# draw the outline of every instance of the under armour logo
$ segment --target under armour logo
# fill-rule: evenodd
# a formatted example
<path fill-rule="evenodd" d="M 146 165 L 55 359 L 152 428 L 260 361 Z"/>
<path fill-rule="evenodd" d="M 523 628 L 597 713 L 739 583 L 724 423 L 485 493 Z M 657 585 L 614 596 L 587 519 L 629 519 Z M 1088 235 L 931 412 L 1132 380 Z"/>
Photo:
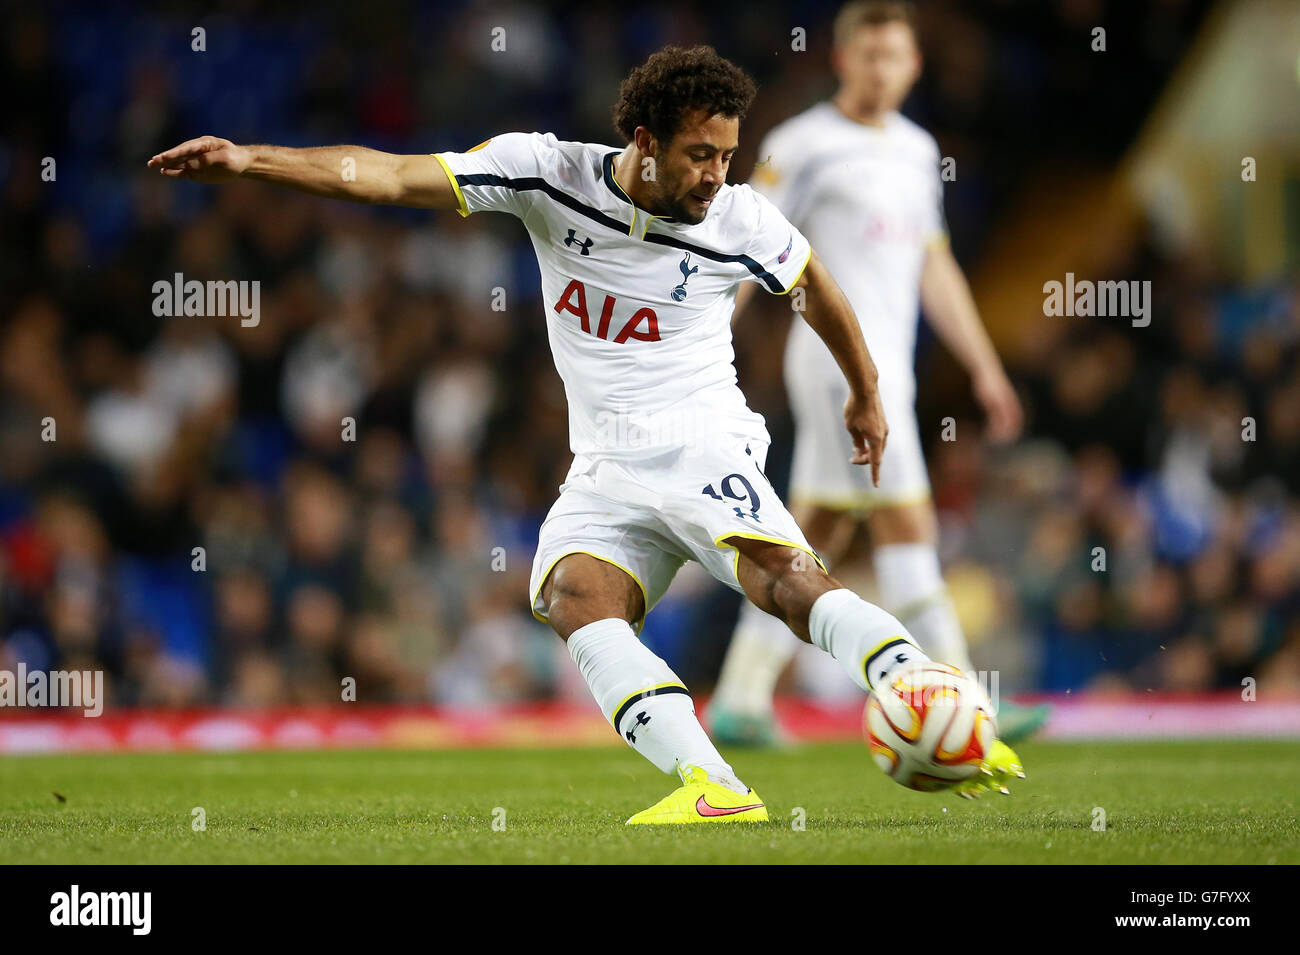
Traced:
<path fill-rule="evenodd" d="M 637 714 L 636 723 L 625 734 L 630 743 L 635 744 L 636 740 L 635 732 L 641 726 L 649 723 L 650 719 L 644 711 Z"/>
<path fill-rule="evenodd" d="M 900 665 L 910 660 L 910 655 L 904 652 L 900 652 L 895 655 L 895 664 Z M 887 669 L 882 669 L 879 673 L 878 681 L 885 679 L 892 668 Z"/>
<path fill-rule="evenodd" d="M 580 254 L 585 256 L 589 254 L 589 249 L 593 244 L 593 240 L 586 238 L 579 242 L 576 236 L 576 229 L 570 228 L 564 242 L 566 246 L 572 246 L 577 245 L 580 249 Z"/>

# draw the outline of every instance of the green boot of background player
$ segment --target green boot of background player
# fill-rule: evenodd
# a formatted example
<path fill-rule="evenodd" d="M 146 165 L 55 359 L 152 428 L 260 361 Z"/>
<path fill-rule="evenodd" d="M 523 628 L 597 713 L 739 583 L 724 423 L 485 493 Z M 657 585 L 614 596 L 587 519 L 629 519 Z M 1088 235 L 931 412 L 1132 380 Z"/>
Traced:
<path fill-rule="evenodd" d="M 789 741 L 781 731 L 773 713 L 755 714 L 744 714 L 715 707 L 711 707 L 709 714 L 711 737 L 716 744 L 750 748 L 774 748 L 787 745 Z"/>
<path fill-rule="evenodd" d="M 1000 705 L 997 715 L 998 737 L 1009 744 L 1014 744 L 1031 736 L 1046 724 L 1052 713 L 1052 706 L 1046 703 L 1030 706 L 1015 703 L 1006 699 Z"/>

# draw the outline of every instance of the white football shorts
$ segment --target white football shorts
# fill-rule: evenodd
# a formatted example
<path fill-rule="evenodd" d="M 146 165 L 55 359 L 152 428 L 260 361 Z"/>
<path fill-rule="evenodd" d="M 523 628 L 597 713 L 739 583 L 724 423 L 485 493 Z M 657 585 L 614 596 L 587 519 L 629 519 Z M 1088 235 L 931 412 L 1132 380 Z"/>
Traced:
<path fill-rule="evenodd" d="M 873 355 L 879 366 L 881 399 L 889 430 L 881 463 L 879 488 L 872 485 L 870 465 L 852 465 L 853 444 L 844 424 L 844 407 L 849 395 L 848 382 L 828 354 L 807 354 L 815 348 L 825 352 L 825 345 L 793 334 L 785 355 L 785 383 L 795 427 L 789 499 L 800 504 L 810 504 L 834 510 L 866 512 L 876 508 L 922 502 L 930 498 L 930 485 L 915 413 L 915 383 L 911 363 Z"/>
<path fill-rule="evenodd" d="M 687 560 L 699 561 L 717 580 L 743 593 L 737 575 L 739 552 L 723 542 L 736 536 L 790 545 L 822 563 L 763 473 L 768 444 L 745 435 L 713 435 L 685 446 L 642 458 L 576 456 L 559 496 L 542 525 L 530 580 L 533 613 L 544 622 L 547 618 L 540 590 L 555 564 L 569 554 L 584 553 L 624 569 L 641 587 L 647 613 L 664 594 L 678 569 Z"/>

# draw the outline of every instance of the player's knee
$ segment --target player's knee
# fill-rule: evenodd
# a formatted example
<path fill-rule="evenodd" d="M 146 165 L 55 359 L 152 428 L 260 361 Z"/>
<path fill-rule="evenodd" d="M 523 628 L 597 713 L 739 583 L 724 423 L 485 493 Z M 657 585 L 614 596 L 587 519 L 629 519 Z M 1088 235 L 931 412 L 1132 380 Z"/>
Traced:
<path fill-rule="evenodd" d="M 792 509 L 792 513 L 810 545 L 824 558 L 835 564 L 847 550 L 857 530 L 859 519 L 851 513 L 810 504 L 801 504 Z"/>
<path fill-rule="evenodd" d="M 548 622 L 552 628 L 563 640 L 567 641 L 572 632 L 580 628 L 584 624 L 575 622 L 582 617 L 580 604 L 570 595 L 552 593 L 551 597 L 547 602 L 546 610 Z"/>
<path fill-rule="evenodd" d="M 937 539 L 937 520 L 932 503 L 927 501 L 919 503 L 879 509 L 870 516 L 870 531 L 873 545 L 877 547 L 895 543 L 928 543 Z"/>
<path fill-rule="evenodd" d="M 546 583 L 543 592 L 548 621 L 557 634 L 566 641 L 573 632 L 588 624 L 602 619 L 619 618 L 631 623 L 639 619 L 643 612 L 639 590 L 631 594 L 626 587 L 612 587 L 598 575 L 580 573 L 571 568 L 558 567 Z"/>
<path fill-rule="evenodd" d="M 566 641 L 571 633 L 597 618 L 592 616 L 591 599 L 585 588 L 576 582 L 566 581 L 562 576 L 548 582 L 545 595 L 547 617 L 550 624 L 560 637 Z"/>

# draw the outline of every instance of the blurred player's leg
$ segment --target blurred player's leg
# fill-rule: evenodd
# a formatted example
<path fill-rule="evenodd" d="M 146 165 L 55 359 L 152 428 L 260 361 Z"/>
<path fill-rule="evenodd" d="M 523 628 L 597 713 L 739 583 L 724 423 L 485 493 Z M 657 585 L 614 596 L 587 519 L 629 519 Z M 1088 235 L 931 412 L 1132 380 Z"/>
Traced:
<path fill-rule="evenodd" d="M 801 643 L 784 623 L 746 601 L 742 606 L 736 628 L 730 641 L 709 712 L 710 728 L 719 743 L 734 745 L 772 746 L 782 742 L 773 712 L 773 697 L 780 677 L 797 651 Z"/>
<path fill-rule="evenodd" d="M 944 582 L 936 546 L 937 523 L 932 503 L 927 501 L 877 509 L 870 516 L 869 525 L 873 541 L 873 565 L 882 602 L 896 613 L 932 657 L 966 671 L 973 671 L 965 635 Z M 1050 716 L 1051 708 L 1045 704 L 1031 707 L 1004 700 L 998 704 L 999 737 L 1013 743 L 1030 735 L 1042 726 Z"/>
<path fill-rule="evenodd" d="M 882 602 L 900 617 L 933 658 L 966 671 L 973 670 L 964 634 L 944 582 L 935 542 L 937 521 L 929 499 L 924 502 L 877 508 L 868 519 L 873 545 L 873 566 Z"/>

